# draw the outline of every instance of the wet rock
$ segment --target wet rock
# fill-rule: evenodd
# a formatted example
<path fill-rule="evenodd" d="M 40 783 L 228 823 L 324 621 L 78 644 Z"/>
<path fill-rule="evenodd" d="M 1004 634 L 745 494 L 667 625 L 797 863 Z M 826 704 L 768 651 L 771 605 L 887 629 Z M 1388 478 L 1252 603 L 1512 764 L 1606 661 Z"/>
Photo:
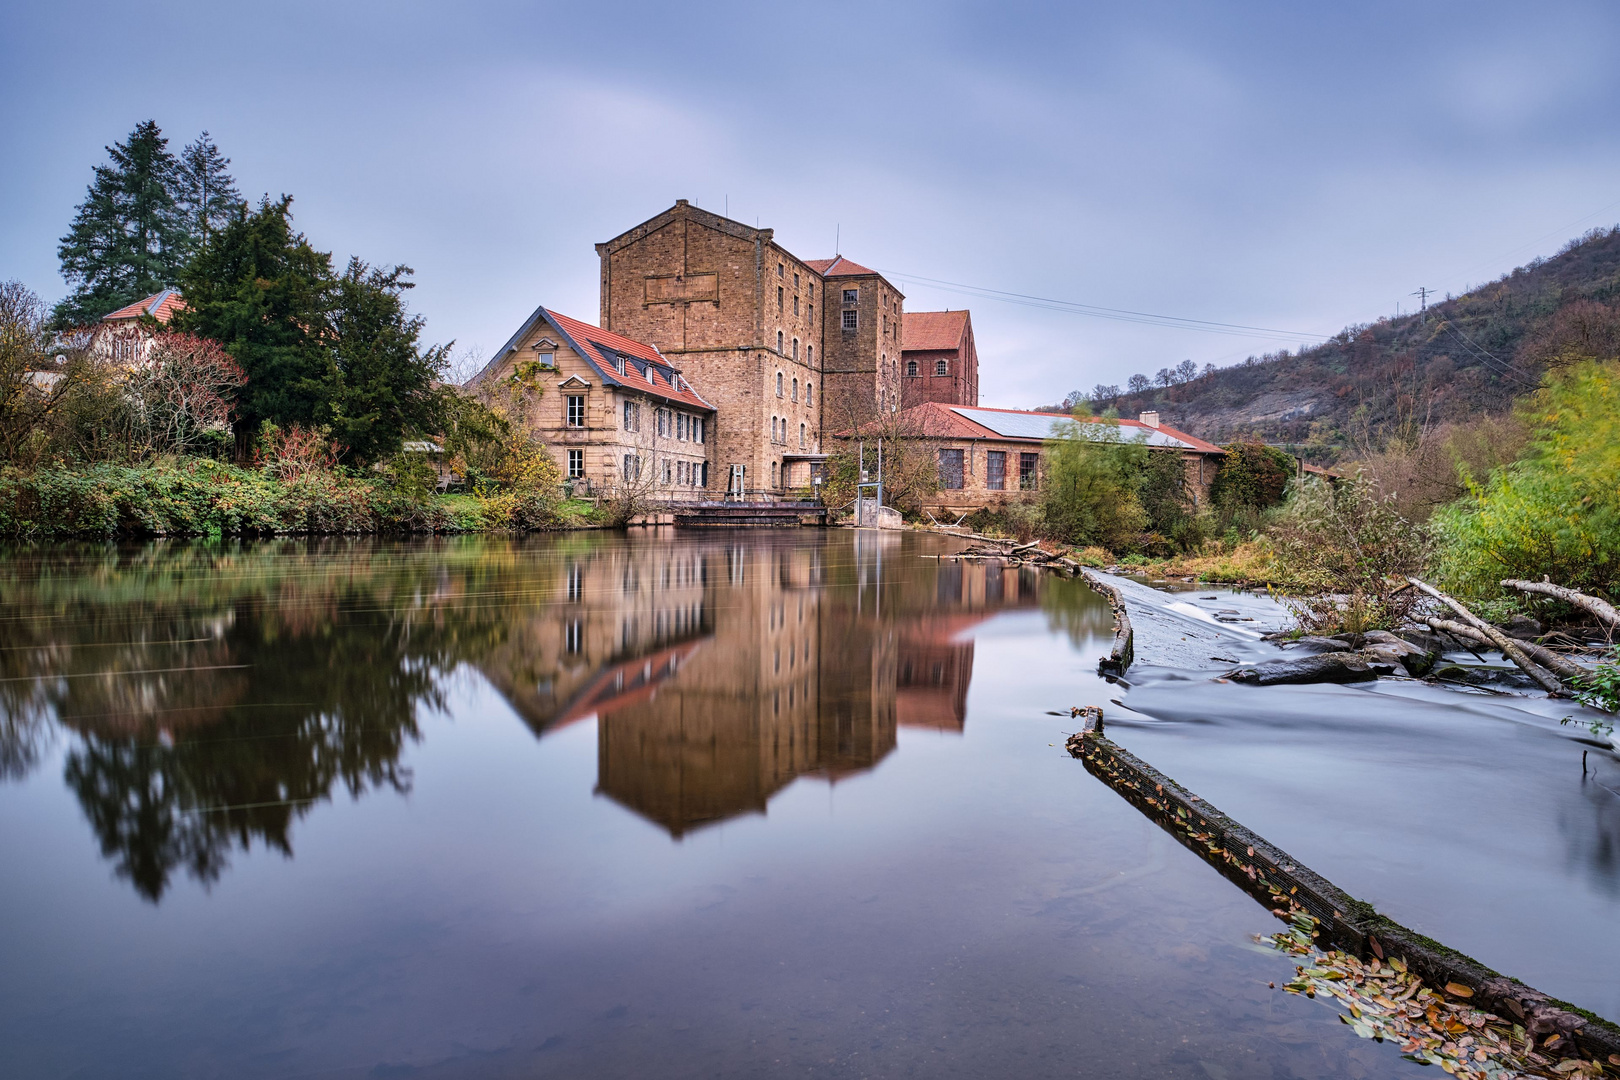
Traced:
<path fill-rule="evenodd" d="M 1538 621 L 1521 614 L 1516 614 L 1506 622 L 1497 624 L 1509 637 L 1530 641 L 1538 639 L 1544 631 L 1542 626 Z"/>
<path fill-rule="evenodd" d="M 1421 649 L 1426 653 L 1439 654 L 1458 647 L 1455 640 L 1424 629 L 1407 628 L 1394 632 L 1393 636 Z"/>
<path fill-rule="evenodd" d="M 1443 681 L 1475 685 L 1482 685 L 1490 681 L 1490 675 L 1482 670 L 1454 664 L 1441 664 L 1433 669 L 1430 674 L 1433 678 Z"/>
<path fill-rule="evenodd" d="M 1235 682 L 1253 685 L 1303 684 L 1328 682 L 1341 683 L 1364 681 L 1376 678 L 1378 674 L 1362 655 L 1351 652 L 1336 651 L 1307 656 L 1267 661 L 1230 670 L 1223 677 Z"/>
<path fill-rule="evenodd" d="M 1365 636 L 1369 644 L 1360 652 L 1372 663 L 1398 665 L 1404 674 L 1420 677 L 1428 672 L 1434 663 L 1435 655 L 1391 633 L 1384 631 L 1370 631 Z"/>
<path fill-rule="evenodd" d="M 1338 639 L 1318 636 L 1305 636 L 1284 643 L 1284 647 L 1296 649 L 1303 652 L 1316 653 L 1339 651 L 1350 651 L 1351 647 L 1348 643 Z"/>

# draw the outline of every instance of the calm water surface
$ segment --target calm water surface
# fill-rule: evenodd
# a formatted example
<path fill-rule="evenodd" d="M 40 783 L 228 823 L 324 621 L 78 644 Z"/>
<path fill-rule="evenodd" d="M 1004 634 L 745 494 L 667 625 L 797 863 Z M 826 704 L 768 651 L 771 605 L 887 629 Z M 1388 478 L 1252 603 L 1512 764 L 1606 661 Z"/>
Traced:
<path fill-rule="evenodd" d="M 1266 989 L 1293 969 L 1250 940 L 1276 923 L 1062 752 L 1068 721 L 1045 712 L 1109 699 L 1094 670 L 1112 629 L 1107 606 L 1080 583 L 932 559 L 938 538 L 804 530 L 789 532 L 190 546 L 12 552 L 0 565 L 0 857 L 0 971 L 0 1074 L 19 1077 L 1048 1076 L 1241 1078 L 1416 1075 L 1390 1048 L 1356 1040 L 1326 1006 Z"/>

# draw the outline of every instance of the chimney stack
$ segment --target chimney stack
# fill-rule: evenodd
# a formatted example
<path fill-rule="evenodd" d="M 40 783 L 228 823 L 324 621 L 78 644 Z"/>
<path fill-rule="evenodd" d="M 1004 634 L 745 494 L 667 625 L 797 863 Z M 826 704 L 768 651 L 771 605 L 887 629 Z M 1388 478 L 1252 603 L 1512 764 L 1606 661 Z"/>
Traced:
<path fill-rule="evenodd" d="M 1144 425 L 1156 429 L 1160 427 L 1160 419 L 1158 411 L 1142 411 L 1139 416 L 1139 422 Z"/>

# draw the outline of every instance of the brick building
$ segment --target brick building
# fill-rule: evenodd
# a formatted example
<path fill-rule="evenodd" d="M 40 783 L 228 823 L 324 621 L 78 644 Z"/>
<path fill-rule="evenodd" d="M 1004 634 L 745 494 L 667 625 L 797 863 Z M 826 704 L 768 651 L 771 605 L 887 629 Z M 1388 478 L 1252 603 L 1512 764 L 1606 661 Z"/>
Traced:
<path fill-rule="evenodd" d="M 978 360 L 969 311 L 959 310 L 936 312 L 907 312 L 905 318 L 902 345 L 902 407 L 907 408 L 925 402 L 971 406 L 978 405 Z"/>
<path fill-rule="evenodd" d="M 710 448 L 713 493 L 758 490 L 777 492 L 809 484 L 812 466 L 823 459 L 822 436 L 827 426 L 862 409 L 900 407 L 899 366 L 904 297 L 878 273 L 844 259 L 802 260 L 775 242 L 773 230 L 747 226 L 678 200 L 672 208 L 596 247 L 600 261 L 600 323 L 605 329 L 652 345 L 681 370 L 715 407 L 715 438 Z"/>
<path fill-rule="evenodd" d="M 902 414 L 901 421 L 915 436 L 934 445 L 939 459 L 939 490 L 931 498 L 930 509 L 957 513 L 1031 497 L 1039 490 L 1044 472 L 1043 443 L 1054 436 L 1054 427 L 1073 420 L 1068 414 L 951 406 L 927 401 Z M 1161 424 L 1156 413 L 1146 412 L 1137 420 L 1118 420 L 1121 438 L 1142 440 L 1150 452 L 1177 453 L 1183 458 L 1188 498 L 1195 507 L 1206 503 L 1223 451 L 1220 447 Z"/>
<path fill-rule="evenodd" d="M 534 381 L 541 391 L 529 427 L 554 456 L 565 477 L 591 491 L 613 491 L 627 482 L 667 500 L 701 498 L 711 483 L 708 448 L 714 429 L 715 410 L 687 381 L 680 370 L 652 346 L 565 316 L 540 306 L 468 385 L 475 388 L 517 375 Z"/>

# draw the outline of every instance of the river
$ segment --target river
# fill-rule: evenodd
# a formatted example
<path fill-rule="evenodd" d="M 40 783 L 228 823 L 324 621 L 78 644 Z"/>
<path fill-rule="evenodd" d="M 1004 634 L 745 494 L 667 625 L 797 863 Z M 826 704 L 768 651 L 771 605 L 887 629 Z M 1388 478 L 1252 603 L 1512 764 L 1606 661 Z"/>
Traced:
<path fill-rule="evenodd" d="M 1095 672 L 1113 630 L 1108 606 L 1081 581 L 938 559 L 953 543 L 931 535 L 812 530 L 716 533 L 665 530 L 527 537 L 187 544 L 13 550 L 0 566 L 0 858 L 0 970 L 0 1075 L 26 1077 L 664 1077 L 821 1076 L 1374 1077 L 1419 1073 L 1390 1047 L 1357 1040 L 1325 1005 L 1267 988 L 1293 974 L 1290 960 L 1254 944 L 1276 921 L 1065 754 L 1069 708 L 1122 697 Z M 1241 751 L 1200 749 L 1191 729 L 1252 747 L 1255 727 L 1176 716 L 1191 676 L 1166 672 L 1131 689 L 1117 738 L 1235 813 L 1271 814 L 1279 804 Z M 1327 811 L 1367 782 L 1360 767 L 1349 780 L 1323 782 L 1318 819 L 1298 817 L 1284 847 L 1355 834 L 1357 821 Z M 1585 880 L 1612 917 L 1612 877 L 1595 870 L 1591 828 L 1525 872 L 1564 860 L 1560 889 Z M 1551 967 L 1578 971 L 1584 946 L 1571 940 Z M 1419 844 L 1445 813 L 1443 784 L 1432 817 L 1413 826 Z"/>

